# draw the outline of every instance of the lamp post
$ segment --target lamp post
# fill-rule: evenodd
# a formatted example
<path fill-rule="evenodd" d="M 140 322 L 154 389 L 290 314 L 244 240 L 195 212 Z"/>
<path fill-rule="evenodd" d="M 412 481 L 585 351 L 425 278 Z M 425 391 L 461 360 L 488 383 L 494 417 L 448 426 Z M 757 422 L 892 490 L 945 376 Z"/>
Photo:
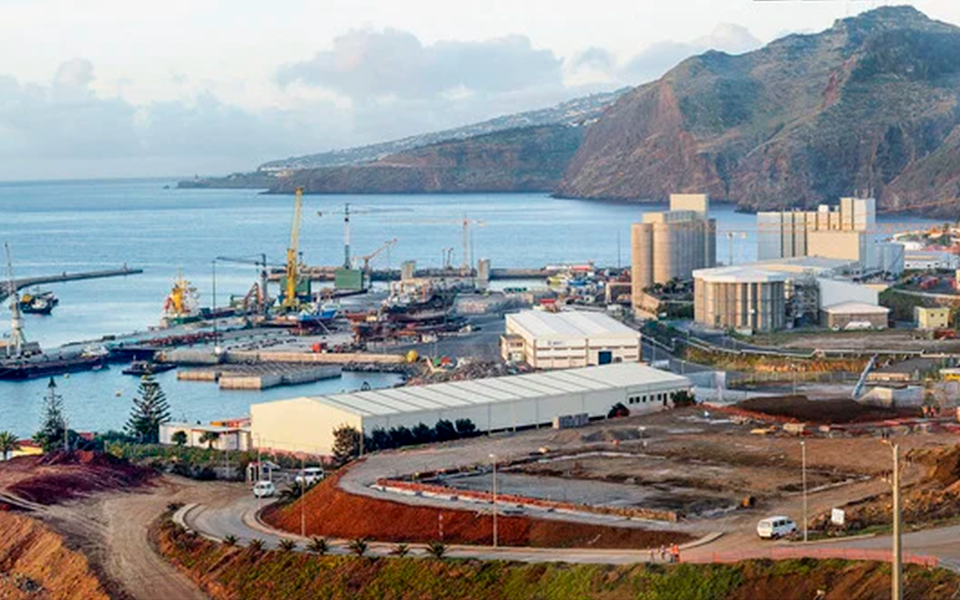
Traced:
<path fill-rule="evenodd" d="M 305 467 L 305 456 L 301 453 L 301 475 L 300 490 L 301 494 L 300 501 L 301 533 L 301 537 L 306 537 L 305 528 L 305 506 L 304 497 L 306 484 Z"/>
<path fill-rule="evenodd" d="M 493 496 L 493 547 L 497 549 L 498 543 L 498 534 L 497 511 L 497 456 L 493 454 L 488 455 L 492 461 L 493 471 L 492 496 Z"/>
<path fill-rule="evenodd" d="M 803 505 L 803 538 L 804 542 L 808 542 L 808 502 L 807 493 L 806 452 L 806 445 L 803 439 L 800 443 L 801 444 L 802 462 L 802 483 Z"/>
<path fill-rule="evenodd" d="M 892 444 L 893 468 L 892 482 L 893 486 L 893 560 L 892 583 L 892 600 L 903 600 L 902 579 L 901 511 L 900 498 L 899 463 L 899 444 Z"/>

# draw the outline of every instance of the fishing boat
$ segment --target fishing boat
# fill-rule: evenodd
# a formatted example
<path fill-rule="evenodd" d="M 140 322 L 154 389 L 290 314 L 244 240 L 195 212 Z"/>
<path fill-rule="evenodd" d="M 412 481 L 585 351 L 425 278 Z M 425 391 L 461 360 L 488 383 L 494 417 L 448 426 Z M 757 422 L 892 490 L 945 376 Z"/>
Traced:
<path fill-rule="evenodd" d="M 35 291 L 31 293 L 26 293 L 20 298 L 19 305 L 21 312 L 28 314 L 50 315 L 52 311 L 59 303 L 59 299 L 51 291 Z"/>

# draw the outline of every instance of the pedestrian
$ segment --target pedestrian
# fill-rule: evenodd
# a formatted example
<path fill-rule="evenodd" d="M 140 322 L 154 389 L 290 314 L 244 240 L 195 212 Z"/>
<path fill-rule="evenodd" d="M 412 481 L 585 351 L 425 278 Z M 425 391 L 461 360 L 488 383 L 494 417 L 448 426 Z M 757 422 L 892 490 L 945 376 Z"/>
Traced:
<path fill-rule="evenodd" d="M 673 558 L 672 562 L 680 563 L 680 550 L 678 544 L 674 543 L 671 548 L 671 553 Z"/>
<path fill-rule="evenodd" d="M 663 562 L 665 562 L 667 558 L 667 551 L 665 546 L 661 544 L 659 552 L 660 560 Z"/>
<path fill-rule="evenodd" d="M 654 563 L 652 562 L 656 562 L 656 549 L 652 548 L 649 551 L 649 562 Z"/>

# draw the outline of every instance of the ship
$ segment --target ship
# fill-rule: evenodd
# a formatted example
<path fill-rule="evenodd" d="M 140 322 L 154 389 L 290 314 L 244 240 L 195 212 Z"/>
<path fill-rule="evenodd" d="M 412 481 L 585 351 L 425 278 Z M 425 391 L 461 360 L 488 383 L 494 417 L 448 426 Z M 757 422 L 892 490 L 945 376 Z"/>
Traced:
<path fill-rule="evenodd" d="M 410 294 L 400 285 L 377 313 L 369 314 L 361 318 L 357 314 L 349 316 L 354 333 L 359 341 L 367 341 L 404 337 L 419 337 L 423 334 L 458 331 L 465 325 L 465 319 L 453 316 L 452 312 L 456 293 L 455 289 L 442 289 L 427 285 L 415 286 Z"/>
<path fill-rule="evenodd" d="M 164 372 L 175 369 L 176 365 L 168 363 L 155 363 L 151 361 L 135 361 L 128 367 L 122 370 L 123 374 L 127 375 L 142 376 Z"/>
<path fill-rule="evenodd" d="M 22 296 L 19 301 L 19 308 L 22 313 L 29 314 L 50 315 L 52 311 L 59 303 L 59 299 L 50 291 L 36 291 L 31 293 L 27 293 Z"/>
<path fill-rule="evenodd" d="M 175 281 L 172 289 L 165 299 L 163 306 L 163 312 L 161 323 L 162 327 L 170 327 L 201 320 L 203 315 L 198 303 L 199 293 L 180 273 Z"/>

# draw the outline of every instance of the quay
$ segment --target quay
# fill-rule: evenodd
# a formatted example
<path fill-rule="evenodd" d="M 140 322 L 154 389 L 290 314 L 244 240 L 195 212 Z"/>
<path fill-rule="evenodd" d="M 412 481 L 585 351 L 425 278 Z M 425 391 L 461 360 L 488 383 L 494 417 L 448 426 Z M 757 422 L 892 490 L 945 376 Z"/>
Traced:
<path fill-rule="evenodd" d="M 125 266 L 117 269 L 70 273 L 64 272 L 58 275 L 39 276 L 14 279 L 12 282 L 8 281 L 0 282 L 0 302 L 18 290 L 33 286 L 54 283 L 118 277 L 131 275 L 142 274 L 144 269 L 132 269 Z"/>
<path fill-rule="evenodd" d="M 490 280 L 512 280 L 543 279 L 560 274 L 565 270 L 561 267 L 552 268 L 490 268 Z M 416 278 L 430 278 L 473 277 L 477 275 L 476 270 L 466 273 L 457 268 L 445 269 L 417 269 L 414 274 Z M 317 282 L 327 282 L 335 280 L 335 273 L 340 267 L 318 266 L 308 266 L 301 271 L 303 276 Z M 401 280 L 401 271 L 397 269 L 378 269 L 370 272 L 371 281 L 388 282 Z M 271 282 L 280 282 L 286 273 L 281 269 L 274 269 L 269 272 L 268 277 Z M 622 270 L 610 267 L 611 271 Z M 600 267 L 595 267 L 599 270 L 608 270 Z"/>

